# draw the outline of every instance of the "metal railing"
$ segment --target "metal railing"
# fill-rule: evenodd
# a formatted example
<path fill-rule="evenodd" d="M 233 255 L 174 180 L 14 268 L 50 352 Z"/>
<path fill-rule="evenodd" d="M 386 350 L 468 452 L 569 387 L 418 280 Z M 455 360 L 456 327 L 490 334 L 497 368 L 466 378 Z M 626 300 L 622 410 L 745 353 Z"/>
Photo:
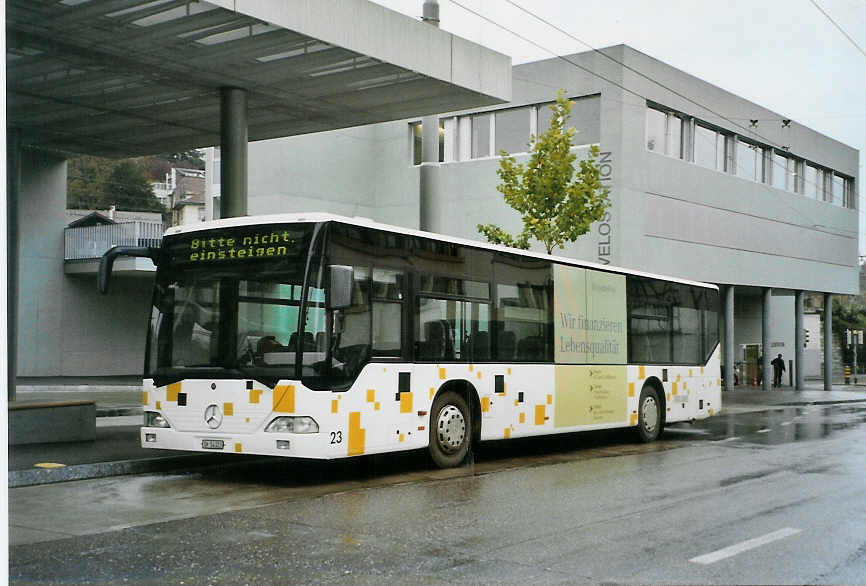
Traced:
<path fill-rule="evenodd" d="M 120 245 L 127 246 L 160 246 L 164 229 L 163 223 L 154 222 L 133 221 L 116 224 L 82 227 L 67 227 L 64 232 L 65 242 L 64 260 L 98 259 L 111 247 Z"/>

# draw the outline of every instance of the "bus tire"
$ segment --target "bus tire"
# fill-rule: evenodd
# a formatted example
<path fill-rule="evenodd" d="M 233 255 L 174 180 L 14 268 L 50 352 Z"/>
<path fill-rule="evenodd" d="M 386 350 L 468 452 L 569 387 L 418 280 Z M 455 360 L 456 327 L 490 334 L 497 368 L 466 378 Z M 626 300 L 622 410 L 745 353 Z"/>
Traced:
<path fill-rule="evenodd" d="M 466 459 L 472 435 L 470 428 L 470 411 L 466 401 L 460 394 L 450 391 L 446 391 L 438 395 L 434 401 L 431 411 L 429 438 L 429 453 L 435 465 L 441 468 L 449 468 L 459 466 Z"/>
<path fill-rule="evenodd" d="M 655 440 L 660 436 L 664 423 L 664 415 L 658 393 L 657 389 L 650 385 L 645 385 L 641 392 L 638 405 L 638 433 L 639 437 L 642 442 L 651 442 Z"/>

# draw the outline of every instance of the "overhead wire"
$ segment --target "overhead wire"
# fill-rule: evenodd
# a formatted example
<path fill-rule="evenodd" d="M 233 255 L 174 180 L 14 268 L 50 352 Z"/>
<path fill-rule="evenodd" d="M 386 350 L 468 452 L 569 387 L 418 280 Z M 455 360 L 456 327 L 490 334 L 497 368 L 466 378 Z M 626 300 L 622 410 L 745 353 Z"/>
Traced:
<path fill-rule="evenodd" d="M 810 0 L 817 10 L 821 12 L 824 17 L 853 45 L 865 58 L 866 56 L 866 52 L 841 26 L 818 4 L 816 0 Z"/>

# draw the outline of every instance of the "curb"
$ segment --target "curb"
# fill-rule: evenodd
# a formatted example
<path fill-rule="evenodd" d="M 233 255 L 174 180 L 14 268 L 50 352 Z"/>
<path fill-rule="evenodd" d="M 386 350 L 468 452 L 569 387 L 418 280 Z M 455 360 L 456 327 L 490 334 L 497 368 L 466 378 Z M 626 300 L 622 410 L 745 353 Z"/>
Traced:
<path fill-rule="evenodd" d="M 828 400 L 805 401 L 799 402 L 789 402 L 776 404 L 778 406 L 799 406 L 822 405 L 847 404 L 856 403 L 861 403 L 866 402 L 866 398 L 860 398 L 858 399 L 850 399 Z"/>
<path fill-rule="evenodd" d="M 196 468 L 214 465 L 225 462 L 226 458 L 223 454 L 193 454 L 189 455 L 179 455 L 167 457 L 73 465 L 51 469 L 8 470 L 8 487 L 13 488 L 115 476 L 173 471 L 179 469 L 186 471 Z"/>

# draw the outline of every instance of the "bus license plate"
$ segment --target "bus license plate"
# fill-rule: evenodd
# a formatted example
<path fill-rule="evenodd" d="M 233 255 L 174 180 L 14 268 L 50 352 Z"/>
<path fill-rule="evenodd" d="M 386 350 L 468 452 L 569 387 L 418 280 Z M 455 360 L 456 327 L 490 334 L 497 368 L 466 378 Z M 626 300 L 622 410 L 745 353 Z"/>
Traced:
<path fill-rule="evenodd" d="M 222 450 L 224 447 L 224 440 L 206 439 L 202 439 L 202 449 L 211 449 Z"/>

